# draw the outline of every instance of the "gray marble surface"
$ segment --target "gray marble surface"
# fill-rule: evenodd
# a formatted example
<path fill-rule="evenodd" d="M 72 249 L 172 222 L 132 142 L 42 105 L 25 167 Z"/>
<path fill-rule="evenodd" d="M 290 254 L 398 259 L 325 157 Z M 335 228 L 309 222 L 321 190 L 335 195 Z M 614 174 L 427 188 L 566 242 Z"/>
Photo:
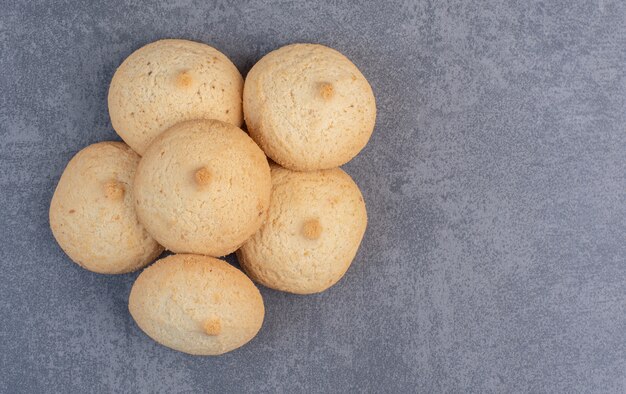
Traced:
<path fill-rule="evenodd" d="M 248 1 L 163 1 L 53 2 L 0 0 L 0 227 L 4 240 L 0 246 L 0 392 L 425 392 L 626 392 L 626 4 L 622 1 L 408 1 L 368 2 Z M 201 40 L 225 52 L 245 74 L 264 53 L 290 42 L 320 42 L 342 51 L 356 63 L 374 87 L 379 111 L 375 133 L 366 149 L 345 167 L 363 190 L 371 220 L 362 246 L 344 280 L 324 294 L 302 297 L 261 289 L 268 309 L 262 332 L 245 347 L 219 358 L 194 358 L 157 345 L 137 328 L 127 311 L 127 297 L 136 274 L 109 276 L 92 274 L 71 263 L 55 243 L 48 226 L 47 211 L 56 182 L 69 158 L 90 143 L 118 138 L 110 126 L 106 105 L 107 86 L 117 65 L 135 49 L 164 36 Z"/>

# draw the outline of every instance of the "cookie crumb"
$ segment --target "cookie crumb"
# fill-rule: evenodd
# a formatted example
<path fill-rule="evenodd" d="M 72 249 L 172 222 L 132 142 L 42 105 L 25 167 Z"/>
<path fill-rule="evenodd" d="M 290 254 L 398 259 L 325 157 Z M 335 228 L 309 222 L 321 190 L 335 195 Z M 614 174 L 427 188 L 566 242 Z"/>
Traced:
<path fill-rule="evenodd" d="M 333 97 L 334 93 L 334 89 L 332 84 L 328 83 L 323 83 L 321 86 L 320 90 L 321 96 L 322 96 L 324 100 L 329 100 Z"/>
<path fill-rule="evenodd" d="M 105 183 L 104 188 L 104 193 L 106 198 L 112 200 L 119 200 L 124 196 L 125 192 L 124 186 L 120 182 L 114 181 L 110 181 Z"/>
<path fill-rule="evenodd" d="M 320 236 L 322 231 L 322 227 L 318 219 L 311 219 L 304 223 L 302 229 L 302 233 L 304 237 L 311 240 L 317 240 Z"/>
<path fill-rule="evenodd" d="M 221 321 L 218 319 L 208 319 L 204 324 L 204 331 L 206 335 L 211 336 L 216 336 L 220 334 L 221 332 Z"/>
<path fill-rule="evenodd" d="M 179 73 L 176 78 L 176 86 L 180 88 L 187 88 L 191 85 L 193 80 L 191 76 L 187 71 L 182 71 L 184 72 Z"/>
<path fill-rule="evenodd" d="M 208 185 L 211 179 L 211 172 L 205 167 L 203 167 L 196 171 L 195 175 L 195 179 L 196 183 L 200 186 L 203 186 Z"/>

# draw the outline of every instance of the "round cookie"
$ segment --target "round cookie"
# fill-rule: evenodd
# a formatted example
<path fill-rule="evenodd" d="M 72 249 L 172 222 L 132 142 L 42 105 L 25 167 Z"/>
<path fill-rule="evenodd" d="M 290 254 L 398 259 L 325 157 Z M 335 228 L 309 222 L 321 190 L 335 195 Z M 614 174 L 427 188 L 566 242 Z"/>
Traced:
<path fill-rule="evenodd" d="M 132 287 L 129 299 L 129 310 L 137 325 L 151 338 L 163 345 L 179 351 L 195 355 L 219 355 L 238 348 L 251 340 L 261 328 L 264 317 L 264 306 L 262 297 L 255 285 L 242 272 L 221 260 L 206 256 L 184 254 L 169 256 L 156 262 L 141 273 Z"/>
<path fill-rule="evenodd" d="M 49 214 L 50 225 L 54 236 L 61 247 L 74 262 L 93 272 L 112 274 L 126 273 L 139 269 L 154 260 L 164 250 L 146 231 L 138 221 L 133 202 L 132 182 L 140 157 L 123 142 L 102 142 L 85 147 L 70 160 L 61 177 L 52 198 Z"/>
<path fill-rule="evenodd" d="M 292 44 L 269 53 L 256 63 L 247 75 L 244 87 L 243 100 L 244 116 L 249 133 L 271 159 L 284 167 L 301 171 L 333 168 L 342 165 L 356 156 L 367 143 L 375 125 L 376 109 L 374 95 L 367 80 L 350 60 L 335 50 L 318 44 Z"/>
<path fill-rule="evenodd" d="M 321 292 L 339 281 L 347 270 L 355 256 L 365 231 L 367 223 L 367 214 L 361 192 L 350 176 L 339 168 L 309 172 L 296 172 L 277 166 L 272 166 L 272 193 L 268 217 L 262 228 L 237 251 L 240 264 L 246 273 L 257 282 L 274 289 L 300 294 L 307 294 Z"/>
<path fill-rule="evenodd" d="M 237 127 L 215 120 L 198 120 L 184 122 L 176 125 L 156 138 L 146 151 L 138 167 L 134 183 L 136 208 L 140 219 L 150 234 L 166 248 L 177 253 L 193 253 L 214 256 L 222 256 L 233 252 L 260 227 L 266 216 L 271 190 L 271 182 L 269 165 L 262 151 L 247 134 Z"/>
<path fill-rule="evenodd" d="M 141 155 L 150 143 L 159 134 L 173 125 L 182 121 L 196 119 L 218 119 L 240 127 L 243 121 L 242 107 L 243 78 L 233 63 L 222 53 L 206 44 L 178 39 L 166 39 L 151 43 L 137 50 L 124 60 L 113 76 L 108 94 L 108 105 L 112 126 L 127 144 Z"/>

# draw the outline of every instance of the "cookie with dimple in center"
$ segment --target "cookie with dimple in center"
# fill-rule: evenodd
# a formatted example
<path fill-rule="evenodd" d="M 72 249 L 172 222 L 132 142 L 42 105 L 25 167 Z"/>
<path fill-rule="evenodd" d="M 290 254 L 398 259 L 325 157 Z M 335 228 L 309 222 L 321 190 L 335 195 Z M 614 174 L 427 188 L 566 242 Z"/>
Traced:
<path fill-rule="evenodd" d="M 243 105 L 246 124 L 252 137 L 274 161 L 287 168 L 304 171 L 333 168 L 346 163 L 359 153 L 367 143 L 374 128 L 376 113 L 375 99 L 370 85 L 355 65 L 346 57 L 334 49 L 315 44 L 293 44 L 278 49 L 264 56 L 249 72 L 245 81 L 243 96 Z"/>
<path fill-rule="evenodd" d="M 52 199 L 49 214 L 51 228 L 54 236 L 61 247 L 74 262 L 91 271 L 112 274 L 131 272 L 144 266 L 153 260 L 162 252 L 163 248 L 150 236 L 139 222 L 134 207 L 132 185 L 135 172 L 140 157 L 123 142 L 102 142 L 87 147 L 76 154 L 69 162 L 60 179 Z"/>
<path fill-rule="evenodd" d="M 167 39 L 151 43 L 139 49 L 126 58 L 114 74 L 109 90 L 108 103 L 112 126 L 125 142 L 140 154 L 144 152 L 151 141 L 162 132 L 177 123 L 188 120 L 205 118 L 221 120 L 239 127 L 243 123 L 242 102 L 243 78 L 233 63 L 223 53 L 205 44 L 181 39 Z"/>
<path fill-rule="evenodd" d="M 163 345 L 187 353 L 197 355 L 217 355 L 236 349 L 251 340 L 261 328 L 264 317 L 264 306 L 262 298 L 257 288 L 242 272 L 221 260 L 206 256 L 184 254 L 169 256 L 158 261 L 140 274 L 132 288 L 129 299 L 129 310 L 139 327 L 149 336 Z"/>
<path fill-rule="evenodd" d="M 237 253 L 242 268 L 255 281 L 271 288 L 298 294 L 307 294 L 320 292 L 335 284 L 342 278 L 354 258 L 366 229 L 367 217 L 365 205 L 359 189 L 350 176 L 339 168 L 307 172 L 297 172 L 272 165 L 272 194 L 267 220 L 257 233 L 244 243 Z"/>
<path fill-rule="evenodd" d="M 214 256 L 223 256 L 234 251 L 259 228 L 266 216 L 271 188 L 270 169 L 265 155 L 249 136 L 239 128 L 216 120 L 197 120 L 177 124 L 156 138 L 146 151 L 139 164 L 134 183 L 136 208 L 141 221 L 152 236 L 168 249 L 178 253 L 193 253 Z"/>

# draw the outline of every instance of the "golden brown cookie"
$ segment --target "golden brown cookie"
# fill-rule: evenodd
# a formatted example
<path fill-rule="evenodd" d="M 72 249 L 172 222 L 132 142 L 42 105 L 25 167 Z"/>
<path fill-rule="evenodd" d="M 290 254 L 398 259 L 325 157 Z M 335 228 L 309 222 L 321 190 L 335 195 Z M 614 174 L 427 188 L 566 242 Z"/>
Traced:
<path fill-rule="evenodd" d="M 367 223 L 367 214 L 361 192 L 350 176 L 339 168 L 308 172 L 296 172 L 272 165 L 272 193 L 268 217 L 261 229 L 236 252 L 243 270 L 255 281 L 271 288 L 298 294 L 307 294 L 321 292 L 336 283 L 344 275 L 354 258 L 365 231 Z"/>
<path fill-rule="evenodd" d="M 206 44 L 178 39 L 167 39 L 151 43 L 135 51 L 122 63 L 113 76 L 109 90 L 108 103 L 112 126 L 128 145 L 142 155 L 150 142 L 163 131 L 182 121 L 196 119 L 218 119 L 240 127 L 243 121 L 242 110 L 242 98 L 243 80 L 237 68 L 224 54 Z"/>
<path fill-rule="evenodd" d="M 346 163 L 359 153 L 369 140 L 375 124 L 376 110 L 374 95 L 367 80 L 350 60 L 336 50 L 317 44 L 294 44 L 283 47 L 264 56 L 250 71 L 246 78 L 243 95 L 245 121 L 251 136 L 274 161 L 287 168 L 303 171 L 332 168 Z"/>
<path fill-rule="evenodd" d="M 163 345 L 179 351 L 195 355 L 219 355 L 238 348 L 251 340 L 261 328 L 264 317 L 264 304 L 260 293 L 253 283 L 242 272 L 221 260 L 206 256 L 184 254 L 169 256 L 158 261 L 140 274 L 132 288 L 129 300 L 129 310 L 137 324 L 148 336 Z"/>
<path fill-rule="evenodd" d="M 52 199 L 49 214 L 50 223 L 53 234 L 59 244 L 72 260 L 88 270 L 100 273 L 116 274 L 130 272 L 138 269 L 153 261 L 164 249 L 150 236 L 139 222 L 134 208 L 132 182 L 140 157 L 123 142 L 102 142 L 85 147 L 71 159 L 60 179 Z"/>
<path fill-rule="evenodd" d="M 223 256 L 234 251 L 259 228 L 266 216 L 271 188 L 270 169 L 265 155 L 249 136 L 239 128 L 217 120 L 198 120 L 184 122 L 176 125 L 156 138 L 146 151 L 138 167 L 134 184 L 136 208 L 140 219 L 150 234 L 166 248 L 178 253 L 192 253 L 216 256 Z"/>

